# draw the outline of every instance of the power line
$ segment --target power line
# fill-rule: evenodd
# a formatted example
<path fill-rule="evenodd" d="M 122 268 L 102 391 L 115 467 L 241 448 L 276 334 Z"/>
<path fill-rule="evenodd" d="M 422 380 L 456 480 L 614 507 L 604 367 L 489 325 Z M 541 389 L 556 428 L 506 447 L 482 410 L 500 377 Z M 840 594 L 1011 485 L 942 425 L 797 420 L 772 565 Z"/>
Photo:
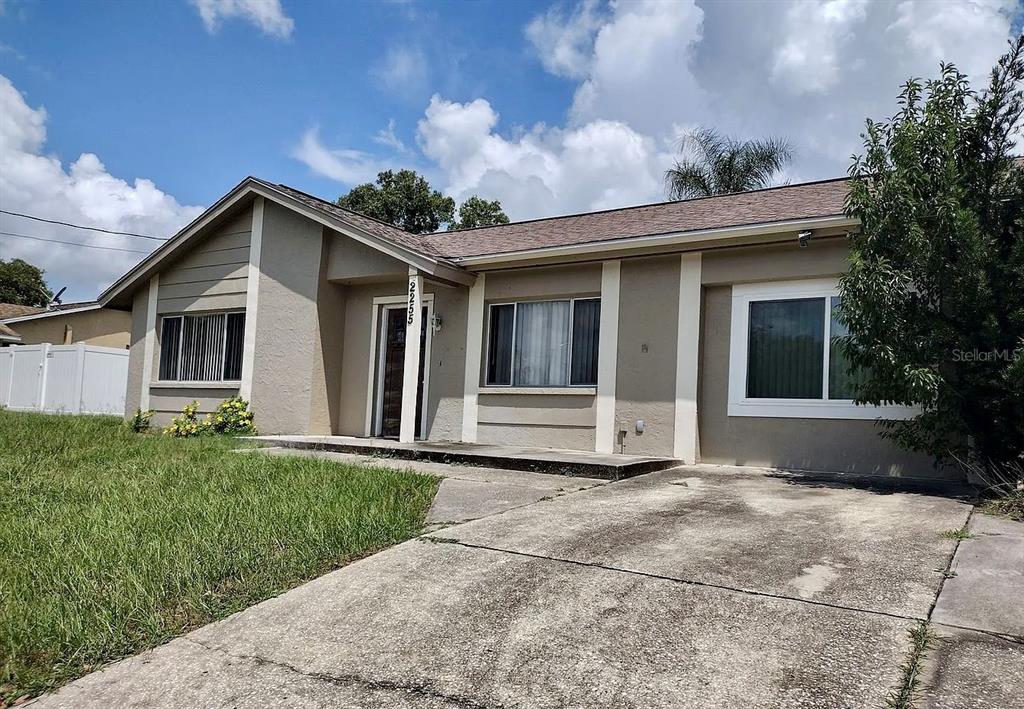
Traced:
<path fill-rule="evenodd" d="M 111 247 L 51 239 L 15 233 L 0 231 L 0 236 L 16 237 L 51 243 L 56 243 L 81 247 L 113 251 L 147 254 L 149 251 Z"/>
<path fill-rule="evenodd" d="M 163 241 L 167 241 L 167 238 L 128 232 L 111 230 L 95 227 L 80 225 L 56 220 L 52 220 L 26 214 L 0 209 L 0 213 L 47 223 L 65 226 L 74 228 L 99 232 L 116 235 L 121 235 Z"/>

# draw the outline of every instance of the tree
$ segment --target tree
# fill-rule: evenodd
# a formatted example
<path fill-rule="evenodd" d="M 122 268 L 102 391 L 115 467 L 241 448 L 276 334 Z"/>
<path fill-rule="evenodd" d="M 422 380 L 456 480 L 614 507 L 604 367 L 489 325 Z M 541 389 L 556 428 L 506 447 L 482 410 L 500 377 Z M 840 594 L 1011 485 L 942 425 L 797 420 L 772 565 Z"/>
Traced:
<path fill-rule="evenodd" d="M 455 204 L 454 200 L 431 188 L 427 180 L 412 170 L 403 169 L 396 172 L 389 170 L 378 173 L 376 182 L 359 185 L 336 201 L 339 206 L 388 223 L 415 234 L 435 232 L 443 224 L 450 223 L 454 218 Z"/>
<path fill-rule="evenodd" d="M 867 121 L 863 155 L 854 157 L 846 213 L 860 221 L 860 231 L 850 235 L 851 269 L 840 281 L 842 307 L 839 316 L 850 332 L 840 342 L 860 380 L 857 401 L 870 404 L 895 403 L 920 407 L 920 413 L 907 421 L 882 422 L 884 434 L 906 448 L 927 452 L 941 461 L 955 458 L 986 466 L 1001 466 L 1024 455 L 1024 170 L 1011 153 L 1023 110 L 1021 83 L 1024 76 L 1024 36 L 1018 38 L 992 71 L 986 91 L 973 93 L 965 76 L 952 65 L 942 65 L 940 78 L 923 83 L 912 79 L 903 86 L 896 115 L 887 122 Z"/>
<path fill-rule="evenodd" d="M 0 259 L 0 302 L 37 307 L 44 307 L 51 301 L 53 294 L 47 286 L 43 278 L 43 270 L 21 259 L 16 258 L 8 261 Z"/>
<path fill-rule="evenodd" d="M 680 151 L 683 156 L 665 175 L 666 187 L 669 199 L 679 200 L 755 190 L 770 186 L 777 173 L 792 160 L 793 150 L 786 141 L 778 138 L 756 139 L 742 141 L 722 135 L 711 129 L 696 129 L 680 140 Z"/>
<path fill-rule="evenodd" d="M 489 201 L 474 195 L 463 202 L 459 209 L 459 218 L 449 225 L 449 230 L 464 229 L 510 223 L 509 217 L 502 211 L 500 200 Z"/>

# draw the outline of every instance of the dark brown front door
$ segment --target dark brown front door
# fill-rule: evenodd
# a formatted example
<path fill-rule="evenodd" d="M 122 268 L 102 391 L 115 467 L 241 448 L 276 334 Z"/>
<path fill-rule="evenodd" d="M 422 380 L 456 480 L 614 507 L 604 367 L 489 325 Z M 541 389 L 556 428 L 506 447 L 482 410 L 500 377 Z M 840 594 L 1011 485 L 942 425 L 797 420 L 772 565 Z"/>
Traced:
<path fill-rule="evenodd" d="M 381 428 L 379 435 L 387 437 L 397 437 L 400 433 L 402 393 L 404 382 L 404 364 L 406 333 L 406 308 L 385 308 L 385 335 L 383 339 L 384 354 L 382 365 L 383 369 L 381 399 Z M 415 437 L 421 437 L 422 412 L 426 342 L 427 310 L 423 308 L 416 408 Z"/>

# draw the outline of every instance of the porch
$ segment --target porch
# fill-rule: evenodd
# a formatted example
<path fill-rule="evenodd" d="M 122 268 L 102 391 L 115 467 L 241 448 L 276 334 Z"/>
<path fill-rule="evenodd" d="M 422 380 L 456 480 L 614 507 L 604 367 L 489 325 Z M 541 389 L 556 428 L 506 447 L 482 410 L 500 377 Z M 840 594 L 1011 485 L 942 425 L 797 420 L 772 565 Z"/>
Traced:
<path fill-rule="evenodd" d="M 678 466 L 682 461 L 671 458 L 631 455 L 606 454 L 584 451 L 437 441 L 402 442 L 390 439 L 334 436 L 271 435 L 254 437 L 255 440 L 275 446 L 298 449 L 327 451 L 410 460 L 415 460 L 523 471 L 617 480 Z"/>

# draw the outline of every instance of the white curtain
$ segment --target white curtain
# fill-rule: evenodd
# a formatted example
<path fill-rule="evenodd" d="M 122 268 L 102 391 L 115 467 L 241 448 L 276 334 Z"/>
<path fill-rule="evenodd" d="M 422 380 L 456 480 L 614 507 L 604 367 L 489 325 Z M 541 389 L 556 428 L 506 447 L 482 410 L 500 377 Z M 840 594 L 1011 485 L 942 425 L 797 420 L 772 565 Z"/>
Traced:
<path fill-rule="evenodd" d="M 516 351 L 514 384 L 518 386 L 564 386 L 568 383 L 569 319 L 569 301 L 520 302 L 517 307 L 516 330 Z"/>

